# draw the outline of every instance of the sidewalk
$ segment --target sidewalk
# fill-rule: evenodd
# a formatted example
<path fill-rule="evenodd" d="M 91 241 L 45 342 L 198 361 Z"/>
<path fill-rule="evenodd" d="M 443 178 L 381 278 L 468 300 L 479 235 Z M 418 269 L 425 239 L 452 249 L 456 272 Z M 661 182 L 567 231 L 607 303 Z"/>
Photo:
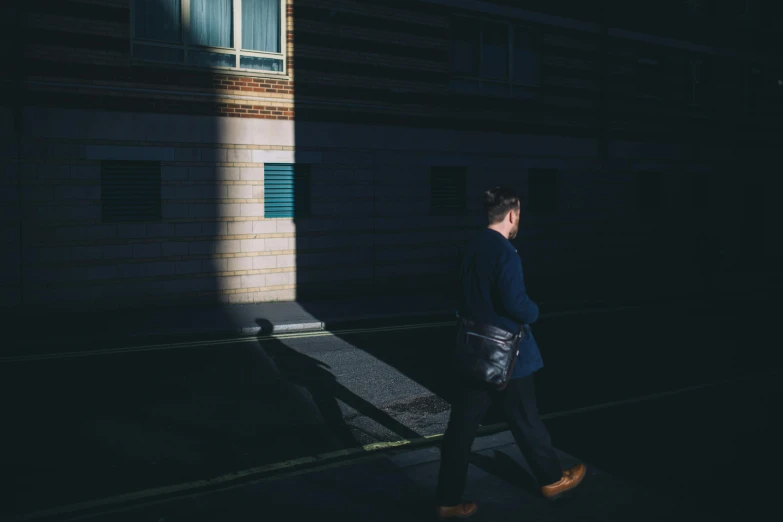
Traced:
<path fill-rule="evenodd" d="M 165 522 L 278 521 L 330 520 L 371 522 L 400 521 L 414 522 L 433 520 L 433 499 L 440 459 L 439 448 L 432 446 L 412 450 L 408 449 L 292 473 L 237 488 L 193 498 L 183 498 L 158 505 L 98 515 L 85 519 L 95 522 L 161 521 Z M 671 519 L 675 509 L 670 501 L 650 491 L 614 477 L 594 467 L 588 467 L 588 475 L 582 485 L 566 497 L 555 502 L 548 502 L 541 497 L 529 469 L 509 432 L 477 438 L 469 471 L 466 497 L 477 499 L 480 512 L 470 519 L 477 522 L 519 520 L 530 521 L 658 521 Z M 580 462 L 575 457 L 558 452 L 565 467 Z"/>
<path fill-rule="evenodd" d="M 589 469 L 583 484 L 562 499 L 551 503 L 542 498 L 526 463 L 508 431 L 478 437 L 474 443 L 465 498 L 478 501 L 480 512 L 469 520 L 480 522 L 530 521 L 659 522 L 673 520 L 759 520 L 775 509 L 779 482 L 775 465 L 781 458 L 781 427 L 770 421 L 782 402 L 780 375 L 771 373 L 765 376 L 663 398 L 592 411 L 551 417 L 546 421 L 564 468 L 582 461 Z M 70 516 L 58 520 L 87 520 L 93 522 L 221 522 L 336 520 L 342 522 L 431 521 L 440 460 L 439 443 L 359 454 L 354 460 L 332 461 L 314 459 L 300 468 L 249 478 L 243 484 L 231 478 L 223 483 L 205 483 L 200 490 L 156 491 L 142 498 L 105 500 L 91 510 L 69 510 Z M 726 423 L 726 404 L 732 406 L 732 423 Z M 43 522 L 55 518 L 37 517 L 25 519 Z"/>
<path fill-rule="evenodd" d="M 580 459 L 589 466 L 588 478 L 569 498 L 552 504 L 541 499 L 523 460 L 508 431 L 477 438 L 465 498 L 479 501 L 481 512 L 473 521 L 541 520 L 570 520 L 579 521 L 758 520 L 775 506 L 779 485 L 777 463 L 783 460 L 783 427 L 776 421 L 783 402 L 783 379 L 765 363 L 756 374 L 647 399 L 629 393 L 628 401 L 566 404 L 543 415 L 565 467 Z M 205 522 L 329 520 L 352 521 L 430 520 L 440 456 L 438 440 L 428 439 L 415 445 L 367 453 L 361 449 L 349 454 L 316 448 L 307 456 L 282 454 L 278 441 L 294 436 L 320 438 L 324 435 L 312 426 L 292 425 L 281 419 L 292 431 L 281 430 L 271 442 L 276 459 L 258 465 L 242 455 L 227 468 L 225 454 L 215 454 L 223 469 L 161 481 L 160 477 L 175 467 L 170 460 L 141 471 L 139 485 L 77 498 L 69 494 L 68 486 L 79 481 L 82 473 L 108 484 L 116 476 L 134 475 L 131 463 L 145 457 L 115 439 L 114 444 L 127 460 L 101 459 L 102 467 L 89 467 L 78 441 L 64 445 L 75 465 L 57 467 L 66 471 L 56 480 L 43 483 L 35 476 L 45 471 L 32 462 L 21 459 L 35 481 L 24 482 L 25 475 L 11 467 L 5 492 L 22 483 L 27 503 L 16 507 L 15 513 L 38 514 L 8 520 L 87 520 L 95 522 Z M 54 418 L 56 429 L 40 431 L 31 443 L 37 454 L 49 448 L 65 424 Z M 83 444 L 112 442 L 95 422 L 89 422 L 85 431 L 76 433 Z M 120 414 L 120 430 L 136 437 L 135 423 Z M 200 450 L 186 439 L 171 445 L 169 451 Z M 66 371 L 65 380 L 84 381 L 80 376 Z M 128 375 L 139 375 L 137 369 L 121 363 Z M 154 387 L 149 396 L 158 404 L 161 394 Z M 213 438 L 213 431 L 199 423 L 198 430 Z M 45 502 L 54 492 L 62 497 L 58 502 Z M 21 375 L 21 383 L 35 382 L 33 378 Z M 38 380 L 51 378 L 35 369 Z M 34 414 L 49 418 L 49 413 L 36 409 Z M 258 395 L 268 398 L 273 396 L 262 389 Z M 12 443 L 16 456 L 25 453 Z M 215 440 L 222 449 L 227 446 L 221 438 Z M 606 378 L 593 372 L 594 381 Z M 270 379 L 255 379 L 255 383 L 267 383 Z M 566 393 L 581 393 L 572 386 Z M 50 371 L 63 373 L 59 365 Z M 199 459 L 211 466 L 212 459 Z M 11 417 L 10 426 L 20 423 Z"/>

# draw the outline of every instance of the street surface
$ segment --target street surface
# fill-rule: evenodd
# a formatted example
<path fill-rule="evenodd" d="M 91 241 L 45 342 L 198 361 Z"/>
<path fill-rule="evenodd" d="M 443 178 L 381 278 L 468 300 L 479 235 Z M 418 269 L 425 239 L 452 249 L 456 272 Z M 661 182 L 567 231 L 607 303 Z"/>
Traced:
<path fill-rule="evenodd" d="M 21 361 L 4 360 L 0 365 L 3 393 L 15 401 L 6 416 L 10 504 L 2 511 L 22 513 L 195 480 L 332 450 L 443 433 L 448 416 L 449 379 L 441 369 L 453 336 L 453 325 L 248 341 L 71 358 Z M 692 303 L 567 315 L 543 319 L 533 327 L 544 357 L 545 367 L 538 375 L 539 407 L 547 415 L 777 369 L 779 309 L 766 302 L 740 301 L 708 305 Z M 720 432 L 694 430 L 693 421 L 703 412 L 685 406 L 686 402 L 670 398 L 554 417 L 549 421 L 556 446 L 565 452 L 642 483 L 649 477 L 699 476 L 709 461 L 688 462 L 689 446 L 724 441 Z M 724 410 L 726 426 L 741 412 L 772 426 L 771 415 L 780 408 L 778 388 L 754 402 L 748 391 L 740 399 L 711 402 L 711 420 Z M 770 432 L 764 426 L 747 428 L 744 451 L 768 451 L 753 445 L 753 430 L 762 430 L 755 440 L 766 441 Z M 749 455 L 748 471 L 756 470 L 763 457 Z M 491 412 L 484 424 L 503 421 L 498 412 Z M 682 436 L 682 447 L 673 444 L 672 435 Z M 68 352 L 75 348 L 59 346 L 51 352 Z M 657 449 L 654 440 L 670 440 Z"/>
<path fill-rule="evenodd" d="M 613 522 L 712 521 L 765 520 L 777 507 L 777 489 L 781 486 L 774 465 L 782 455 L 779 444 L 783 431 L 769 415 L 781 406 L 783 386 L 779 377 L 775 379 L 753 379 L 636 403 L 559 417 L 548 422 L 565 467 L 581 460 L 589 465 L 586 479 L 570 496 L 551 504 L 538 496 L 530 471 L 508 431 L 477 439 L 469 470 L 466 498 L 477 500 L 480 507 L 475 522 L 536 521 Z M 249 485 L 86 518 L 92 522 L 201 522 L 273 520 L 338 520 L 348 522 L 432 521 L 432 494 L 435 489 L 440 454 L 436 446 L 421 449 L 392 451 L 379 458 L 368 458 L 275 477 Z M 726 406 L 732 408 L 731 422 L 726 423 Z"/>

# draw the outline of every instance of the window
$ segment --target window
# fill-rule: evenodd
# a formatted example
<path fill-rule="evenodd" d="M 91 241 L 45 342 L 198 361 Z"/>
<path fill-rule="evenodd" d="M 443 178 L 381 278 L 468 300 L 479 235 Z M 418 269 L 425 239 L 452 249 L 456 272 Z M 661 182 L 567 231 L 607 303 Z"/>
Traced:
<path fill-rule="evenodd" d="M 556 169 L 530 169 L 528 172 L 528 204 L 529 212 L 534 215 L 541 215 L 550 214 L 557 211 L 558 207 L 558 186 L 557 182 L 558 172 Z"/>
<path fill-rule="evenodd" d="M 299 164 L 278 164 L 266 163 L 264 167 L 264 213 L 266 218 L 295 218 L 308 217 L 310 213 L 310 170 L 309 165 Z"/>
<path fill-rule="evenodd" d="M 709 176 L 705 173 L 692 173 L 689 178 L 690 184 L 690 201 L 691 205 L 694 210 L 703 210 L 707 208 L 709 204 Z"/>
<path fill-rule="evenodd" d="M 751 64 L 746 66 L 746 95 L 747 109 L 752 112 L 760 112 L 771 109 L 775 105 L 779 104 L 779 98 L 783 93 L 783 69 L 769 66 L 764 66 L 757 64 Z"/>
<path fill-rule="evenodd" d="M 752 16 L 759 18 L 762 13 L 762 0 L 741 0 L 744 5 L 744 14 Z"/>
<path fill-rule="evenodd" d="M 744 186 L 738 187 L 737 194 L 743 201 L 740 219 L 741 228 L 740 232 L 741 240 L 741 263 L 748 267 L 757 267 L 764 262 L 767 232 L 766 227 L 767 220 L 766 209 L 766 188 L 762 179 L 751 176 L 744 180 Z"/>
<path fill-rule="evenodd" d="M 451 43 L 451 67 L 452 79 L 449 86 L 452 90 L 466 92 L 483 92 L 507 96 L 528 97 L 532 94 L 530 88 L 539 85 L 539 64 L 534 35 L 530 29 L 497 22 L 464 18 L 454 18 L 451 25 L 452 36 Z"/>
<path fill-rule="evenodd" d="M 690 60 L 691 92 L 689 98 L 692 105 L 703 105 L 709 102 L 711 79 L 712 81 L 712 64 L 710 58 L 706 57 L 695 58 Z"/>
<path fill-rule="evenodd" d="M 716 5 L 714 0 L 687 0 L 686 5 L 690 16 L 697 18 L 703 18 L 711 15 L 715 12 Z"/>
<path fill-rule="evenodd" d="M 132 57 L 137 60 L 187 65 L 200 67 L 237 69 L 247 71 L 285 72 L 284 0 L 134 0 L 132 4 Z"/>
<path fill-rule="evenodd" d="M 161 169 L 160 162 L 136 161 L 102 161 L 101 166 L 101 195 L 102 221 L 106 223 L 157 221 L 161 220 Z"/>
<path fill-rule="evenodd" d="M 639 207 L 643 215 L 645 215 L 663 208 L 664 194 L 663 175 L 659 172 L 638 172 Z"/>
<path fill-rule="evenodd" d="M 466 168 L 462 167 L 432 167 L 431 172 L 431 210 L 433 215 L 457 215 L 465 213 L 466 208 Z"/>
<path fill-rule="evenodd" d="M 646 99 L 663 100 L 666 96 L 666 82 L 665 84 L 667 62 L 664 56 L 655 51 L 647 50 L 638 54 L 635 67 L 635 82 L 634 86 L 638 96 Z"/>

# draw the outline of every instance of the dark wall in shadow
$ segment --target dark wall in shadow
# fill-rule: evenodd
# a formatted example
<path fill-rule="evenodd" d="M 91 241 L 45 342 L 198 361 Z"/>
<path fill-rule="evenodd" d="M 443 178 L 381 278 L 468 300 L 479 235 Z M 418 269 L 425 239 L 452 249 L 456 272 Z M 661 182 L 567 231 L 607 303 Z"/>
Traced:
<path fill-rule="evenodd" d="M 460 247 L 484 224 L 480 206 L 481 191 L 500 182 L 520 186 L 527 198 L 520 237 L 515 242 L 525 267 L 531 296 L 541 303 L 617 304 L 675 297 L 707 298 L 744 291 L 741 283 L 724 286 L 720 272 L 743 269 L 736 259 L 746 258 L 753 267 L 763 263 L 763 188 L 770 180 L 760 173 L 742 189 L 743 204 L 735 197 L 757 134 L 746 129 L 763 126 L 758 113 L 740 107 L 742 98 L 763 96 L 740 85 L 748 64 L 742 59 L 728 62 L 737 77 L 705 86 L 706 96 L 694 101 L 691 64 L 698 52 L 660 45 L 660 41 L 610 39 L 608 27 L 641 31 L 662 37 L 688 39 L 694 22 L 706 44 L 717 45 L 706 23 L 688 17 L 659 28 L 644 16 L 624 11 L 576 8 L 527 3 L 527 9 L 597 24 L 595 30 L 577 34 L 562 28 L 533 24 L 538 50 L 557 41 L 563 54 L 540 66 L 542 83 L 514 98 L 459 90 L 450 71 L 451 20 L 453 15 L 506 24 L 501 10 L 480 14 L 434 1 L 413 6 L 379 0 L 358 5 L 343 1 L 330 7 L 302 0 L 294 5 L 296 162 L 310 166 L 309 209 L 295 216 L 297 299 L 318 318 L 320 309 L 307 303 L 316 300 L 416 298 L 421 293 L 453 294 Z M 453 337 L 449 330 L 440 345 L 408 349 L 382 349 L 365 339 L 354 344 L 445 398 L 450 387 L 441 364 Z M 467 173 L 464 207 L 440 216 L 433 209 L 431 167 L 462 167 Z M 555 207 L 532 211 L 530 170 L 540 168 L 558 171 Z M 738 29 L 730 45 L 769 54 L 769 49 Z M 581 72 L 561 70 L 554 60 L 582 62 Z M 652 188 L 642 179 L 648 171 L 657 176 Z M 653 16 L 664 25 L 671 11 Z M 662 63 L 663 72 L 644 69 Z M 780 135 L 770 127 L 766 138 Z"/>
<path fill-rule="evenodd" d="M 309 209 L 297 216 L 297 298 L 302 301 L 360 296 L 413 295 L 419 292 L 448 292 L 460 246 L 481 226 L 480 195 L 486 187 L 502 182 L 518 185 L 530 199 L 517 245 L 528 271 L 531 290 L 539 301 L 625 301 L 672 296 L 701 296 L 712 271 L 743 270 L 733 259 L 742 258 L 767 266 L 780 255 L 762 251 L 774 242 L 765 231 L 772 224 L 764 191 L 773 183 L 749 157 L 765 156 L 779 127 L 770 127 L 758 106 L 778 107 L 772 81 L 749 77 L 753 52 L 774 62 L 775 44 L 735 23 L 725 44 L 738 54 L 731 58 L 689 47 L 664 45 L 662 38 L 696 37 L 707 45 L 718 45 L 713 30 L 732 21 L 726 4 L 703 12 L 672 4 L 639 14 L 607 2 L 588 9 L 571 4 L 503 3 L 480 14 L 445 2 L 424 2 L 414 7 L 379 0 L 363 4 L 340 3 L 328 8 L 305 0 L 294 6 L 296 161 L 310 166 Z M 504 86 L 499 80 L 491 93 L 486 80 L 471 93 L 455 83 L 469 66 L 455 66 L 453 56 L 469 39 L 454 17 L 482 24 L 512 24 L 512 34 L 519 23 L 531 33 L 528 51 L 538 55 L 538 83 L 535 87 Z M 431 168 L 447 166 L 465 169 L 467 182 L 460 209 L 445 215 L 437 213 Z M 565 17 L 585 22 L 581 32 L 568 29 L 561 18 L 552 25 L 513 21 L 514 7 L 529 9 L 545 17 Z M 531 181 L 535 170 L 552 169 L 554 202 L 540 204 L 549 186 Z M 626 28 L 651 35 L 622 41 L 617 34 Z M 583 64 L 579 72 L 554 63 L 555 59 Z M 739 171 L 745 180 L 740 203 L 735 197 Z M 650 16 L 665 25 L 655 31 Z M 727 67 L 732 77 L 713 72 Z M 758 12 L 747 18 L 761 24 Z M 729 292 L 745 290 L 739 282 Z M 383 20 L 396 21 L 392 31 Z M 486 45 L 483 53 L 498 53 Z"/>
<path fill-rule="evenodd" d="M 2 207 L 2 254 L 0 261 L 0 307 L 14 306 L 19 300 L 19 281 L 23 268 L 19 253 L 20 244 L 19 195 L 19 171 L 18 167 L 19 139 L 21 128 L 21 108 L 19 102 L 23 86 L 21 72 L 23 57 L 18 53 L 13 51 L 22 39 L 20 26 L 21 14 L 19 7 L 14 3 L 0 7 L 0 14 L 2 34 L 0 38 L 4 49 L 2 56 L 6 67 L 6 73 L 0 81 L 0 94 L 3 98 L 0 102 L 0 184 Z"/>
<path fill-rule="evenodd" d="M 618 160 L 606 141 L 625 137 L 617 128 L 607 135 L 607 96 L 613 110 L 622 108 L 598 66 L 580 75 L 601 88 L 584 92 L 578 109 L 555 107 L 547 97 L 566 95 L 544 79 L 563 73 L 540 65 L 542 83 L 524 92 L 524 100 L 456 92 L 449 63 L 452 15 L 475 17 L 475 13 L 426 1 L 414 9 L 379 0 L 360 8 L 350 2 L 329 8 L 303 0 L 292 8 L 294 53 L 290 63 L 295 79 L 295 162 L 311 166 L 309 209 L 296 217 L 296 296 L 303 301 L 339 297 L 401 295 L 448 291 L 460 246 L 481 224 L 480 191 L 497 182 L 512 182 L 528 190 L 530 173 L 551 148 L 556 159 L 547 166 L 559 171 L 558 190 L 571 194 L 550 215 L 528 212 L 518 248 L 529 271 L 531 289 L 540 301 L 592 299 L 596 287 L 622 290 L 630 280 L 643 291 L 644 277 L 663 261 L 672 274 L 680 268 L 669 252 L 694 241 L 672 238 L 679 223 L 653 218 L 651 227 L 638 227 L 634 206 L 620 203 L 634 191 L 606 192 L 619 175 L 643 167 Z M 233 276 L 239 264 L 221 256 L 232 253 L 233 233 L 241 227 L 224 219 L 243 209 L 229 196 L 230 182 L 263 175 L 262 167 L 234 167 L 251 152 L 237 146 L 234 122 L 252 114 L 223 95 L 246 87 L 217 71 L 193 70 L 139 63 L 128 51 L 128 34 L 82 36 L 61 42 L 83 50 L 66 58 L 44 52 L 46 43 L 27 42 L 20 78 L 24 79 L 27 114 L 20 151 L 29 185 L 22 193 L 25 299 L 31 303 L 54 303 L 69 298 L 125 305 L 187 295 L 189 302 L 239 302 L 256 297 L 215 294 L 256 285 L 249 277 Z M 161 160 L 162 194 L 161 219 L 129 223 L 102 223 L 99 182 L 101 160 Z M 463 209 L 442 215 L 432 206 L 432 166 L 465 168 L 467 176 Z M 742 229 L 750 248 L 761 248 L 763 210 L 758 183 L 746 191 L 743 219 L 723 218 Z M 125 28 L 131 26 L 130 9 L 106 4 L 70 13 L 73 17 Z M 34 29 L 41 15 L 64 16 L 56 2 L 31 3 L 23 12 L 24 23 Z M 601 31 L 584 36 L 585 58 L 604 60 Z M 587 200 L 594 217 L 564 212 L 579 199 Z M 707 146 L 714 133 L 686 141 L 685 148 Z M 582 9 L 570 15 L 597 24 L 602 17 Z M 63 36 L 63 30 L 49 27 L 42 42 L 52 42 Z M 579 288 L 589 262 L 595 283 Z M 89 58 L 99 48 L 108 55 L 103 64 Z M 586 140 L 581 144 L 557 150 L 563 140 Z M 546 28 L 536 27 L 541 42 L 552 37 Z M 663 123 L 651 115 L 641 122 L 652 127 Z M 655 146 L 657 137 L 632 135 Z M 384 26 L 386 19 L 397 21 L 394 32 Z M 561 5 L 547 14 L 566 16 Z M 583 252 L 577 264 L 568 253 Z M 488 17 L 505 23 L 502 13 Z"/>

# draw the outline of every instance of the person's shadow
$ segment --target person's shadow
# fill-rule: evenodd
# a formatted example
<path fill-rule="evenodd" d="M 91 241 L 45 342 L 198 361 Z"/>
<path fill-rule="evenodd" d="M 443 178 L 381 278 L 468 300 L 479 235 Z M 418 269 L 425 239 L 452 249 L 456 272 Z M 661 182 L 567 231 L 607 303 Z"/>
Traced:
<path fill-rule="evenodd" d="M 272 323 L 264 319 L 256 319 L 257 323 L 261 329 L 258 335 L 260 346 L 274 362 L 284 380 L 294 386 L 309 398 L 319 411 L 325 424 L 334 438 L 335 445 L 340 448 L 357 447 L 362 445 L 357 439 L 356 432 L 357 428 L 352 428 L 345 419 L 346 413 L 340 406 L 340 402 L 357 413 L 374 421 L 404 439 L 420 438 L 419 434 L 395 419 L 385 412 L 339 383 L 327 364 L 287 346 L 282 342 L 268 335 L 272 332 Z"/>

